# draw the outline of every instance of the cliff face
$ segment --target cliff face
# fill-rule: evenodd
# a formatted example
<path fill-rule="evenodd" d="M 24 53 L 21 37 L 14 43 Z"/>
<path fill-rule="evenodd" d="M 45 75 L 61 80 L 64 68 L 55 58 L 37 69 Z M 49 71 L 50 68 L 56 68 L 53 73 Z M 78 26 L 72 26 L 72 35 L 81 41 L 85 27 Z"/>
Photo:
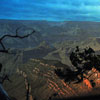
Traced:
<path fill-rule="evenodd" d="M 89 46 L 93 48 L 96 52 L 100 54 L 100 27 L 100 23 L 92 22 L 54 22 L 34 21 L 16 21 L 0 20 L 0 36 L 4 35 L 5 34 L 15 34 L 15 32 L 18 27 L 23 27 L 19 30 L 18 34 L 23 35 L 32 31 L 31 28 L 36 30 L 36 33 L 30 37 L 23 39 L 23 40 L 8 38 L 4 40 L 4 44 L 7 48 L 12 47 L 11 52 L 15 53 L 14 55 L 4 54 L 0 53 L 0 63 L 2 63 L 5 68 L 7 72 L 5 73 L 10 74 L 10 79 L 12 80 L 12 84 L 6 81 L 3 86 L 4 88 L 7 92 L 9 96 L 15 99 L 20 100 L 25 100 L 28 89 L 29 89 L 29 96 L 30 100 L 50 100 L 58 98 L 66 98 L 74 96 L 80 96 L 88 93 L 99 94 L 99 92 L 94 90 L 100 87 L 100 76 L 99 72 L 94 69 L 91 70 L 87 75 L 87 79 L 84 79 L 84 81 L 78 84 L 73 83 L 73 82 L 69 84 L 64 82 L 64 80 L 60 79 L 54 72 L 55 68 L 60 67 L 68 67 L 67 65 L 69 65 L 71 69 L 71 63 L 69 57 L 69 55 L 74 49 L 77 45 L 81 47 L 82 48 Z M 62 63 L 55 61 L 57 60 L 62 62 Z M 49 60 L 42 60 L 44 58 Z M 40 60 L 36 60 L 38 59 L 42 59 Z M 92 91 L 96 91 L 94 92 L 90 92 Z"/>
<path fill-rule="evenodd" d="M 58 66 L 55 66 L 53 65 L 54 61 L 51 66 L 48 62 L 49 61 L 43 60 L 31 59 L 28 63 L 18 67 L 16 71 L 16 74 L 11 77 L 10 77 L 13 82 L 11 83 L 6 82 L 5 81 L 4 86 L 10 97 L 13 97 L 17 99 L 18 100 L 25 100 L 26 98 L 26 93 L 28 88 L 28 84 L 30 84 L 29 89 L 29 100 L 50 100 L 60 98 L 60 99 L 65 98 L 76 96 L 81 96 L 92 92 L 92 90 L 94 91 L 94 89 L 99 87 L 100 85 L 100 81 L 99 76 L 100 78 L 100 73 L 94 69 L 93 69 L 87 74 L 87 78 L 89 79 L 84 79 L 84 81 L 78 84 L 73 83 L 73 82 L 69 84 L 64 82 L 65 81 L 61 79 L 54 73 L 54 69 Z M 90 80 L 94 80 L 93 81 L 95 84 L 94 88 L 92 82 L 90 82 Z M 97 94 L 98 93 L 99 95 L 99 92 L 95 92 L 95 93 L 93 91 L 93 94 Z"/>

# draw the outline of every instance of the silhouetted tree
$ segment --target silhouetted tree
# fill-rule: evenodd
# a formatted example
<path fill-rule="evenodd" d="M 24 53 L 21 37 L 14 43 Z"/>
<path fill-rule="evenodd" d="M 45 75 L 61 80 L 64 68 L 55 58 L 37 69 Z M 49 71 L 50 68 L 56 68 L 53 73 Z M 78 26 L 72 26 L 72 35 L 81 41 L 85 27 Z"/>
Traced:
<path fill-rule="evenodd" d="M 18 35 L 18 32 L 20 28 L 17 28 L 16 31 L 15 35 L 12 35 L 8 34 L 4 35 L 1 37 L 0 38 L 0 45 L 2 46 L 2 50 L 1 48 L 0 52 L 7 53 L 9 53 L 9 51 L 4 45 L 3 40 L 6 38 L 10 38 L 8 37 L 13 38 L 17 38 L 22 39 L 27 37 L 33 34 L 34 32 L 35 34 L 35 30 L 33 28 L 32 31 L 30 34 L 27 34 L 22 36 Z M 0 80 L 1 80 L 2 85 L 6 79 L 7 80 L 11 82 L 7 74 L 3 76 L 2 76 Z M 0 62 L 0 73 L 2 69 L 2 64 Z"/>
<path fill-rule="evenodd" d="M 70 56 L 70 60 L 72 64 L 72 65 L 77 69 L 73 71 L 70 69 L 66 68 L 65 70 L 65 67 L 62 71 L 62 69 L 56 69 L 55 72 L 58 76 L 66 81 L 66 82 L 77 81 L 76 83 L 84 81 L 83 80 L 83 78 L 87 78 L 83 75 L 86 74 L 87 74 L 87 72 L 91 70 L 93 67 L 97 69 L 99 72 L 100 70 L 100 55 L 96 55 L 94 50 L 91 48 L 90 47 L 83 49 L 79 50 L 81 49 L 77 46 L 75 50 L 76 51 L 71 52 Z M 91 79 L 91 83 L 94 85 L 93 81 Z"/>
<path fill-rule="evenodd" d="M 0 44 L 2 48 L 1 50 L 0 48 L 0 52 L 7 53 L 9 53 L 9 49 L 6 48 L 3 42 L 3 40 L 6 38 L 10 38 L 8 37 L 13 38 L 17 38 L 22 39 L 27 37 L 33 34 L 34 32 L 35 34 L 35 30 L 32 29 L 32 32 L 29 34 L 24 35 L 22 36 L 18 35 L 18 30 L 21 28 L 17 28 L 16 30 L 16 34 L 14 35 L 7 34 L 2 36 L 1 38 L 0 36 Z M 5 80 L 7 80 L 11 82 L 11 80 L 10 80 L 8 75 L 6 73 L 4 76 L 0 77 L 1 82 L 0 83 L 0 100 L 10 100 L 10 99 L 7 94 L 5 90 L 3 88 L 1 84 L 3 84 Z M 0 62 L 0 73 L 2 70 L 2 65 Z M 28 95 L 29 90 L 28 92 L 27 90 L 27 100 L 29 100 Z M 29 85 L 28 86 L 29 88 Z"/>

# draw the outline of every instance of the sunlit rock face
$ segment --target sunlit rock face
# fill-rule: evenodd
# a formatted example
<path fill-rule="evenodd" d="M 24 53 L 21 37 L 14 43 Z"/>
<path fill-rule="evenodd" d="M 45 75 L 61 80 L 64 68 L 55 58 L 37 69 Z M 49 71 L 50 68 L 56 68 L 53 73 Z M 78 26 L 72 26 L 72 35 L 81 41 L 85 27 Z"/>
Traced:
<path fill-rule="evenodd" d="M 95 69 L 94 68 L 85 75 L 87 77 L 85 78 L 84 78 L 83 82 L 76 84 L 73 82 L 69 83 L 63 82 L 65 81 L 61 79 L 55 74 L 54 69 L 58 66 L 55 66 L 50 63 L 47 62 L 49 61 L 36 59 L 32 59 L 25 64 L 21 66 L 20 65 L 18 69 L 17 67 L 16 74 L 10 78 L 14 81 L 11 83 L 6 82 L 5 81 L 4 86 L 6 90 L 9 95 L 10 96 L 16 98 L 18 100 L 25 100 L 26 98 L 26 92 L 28 88 L 28 83 L 30 84 L 29 89 L 29 95 L 30 99 L 28 100 L 49 100 L 66 98 L 73 97 L 81 96 L 89 94 L 99 94 L 99 91 L 98 87 L 100 87 L 100 73 Z M 17 93 L 17 94 L 13 92 L 16 91 Z M 97 90 L 98 88 L 98 91 L 95 90 Z M 8 87 L 9 86 L 11 87 Z"/>

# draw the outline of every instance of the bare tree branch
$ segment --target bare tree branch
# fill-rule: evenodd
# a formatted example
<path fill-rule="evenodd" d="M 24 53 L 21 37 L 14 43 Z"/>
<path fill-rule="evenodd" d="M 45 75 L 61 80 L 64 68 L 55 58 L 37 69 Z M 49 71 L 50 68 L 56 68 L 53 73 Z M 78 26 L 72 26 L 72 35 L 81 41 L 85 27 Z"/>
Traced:
<path fill-rule="evenodd" d="M 16 34 L 14 35 L 6 34 L 8 35 L 3 35 L 0 39 L 0 45 L 2 46 L 2 50 L 0 50 L 0 52 L 8 53 L 8 49 L 4 46 L 3 41 L 5 38 L 9 38 L 9 37 L 13 38 L 17 38 L 21 39 L 26 38 L 35 33 L 35 30 L 34 30 L 29 34 L 24 35 L 22 36 L 18 35 L 18 30 L 21 28 L 17 28 L 16 30 Z"/>
<path fill-rule="evenodd" d="M 16 34 L 17 35 L 12 35 L 8 34 L 1 37 L 0 40 L 1 41 L 5 38 L 7 37 L 18 38 L 22 39 L 27 37 L 33 34 L 34 33 L 36 32 L 34 31 L 33 31 L 29 34 L 27 34 L 23 36 L 20 36 Z"/>
<path fill-rule="evenodd" d="M 3 48 L 4 51 L 6 49 L 3 43 L 2 42 L 1 40 L 0 43 Z"/>

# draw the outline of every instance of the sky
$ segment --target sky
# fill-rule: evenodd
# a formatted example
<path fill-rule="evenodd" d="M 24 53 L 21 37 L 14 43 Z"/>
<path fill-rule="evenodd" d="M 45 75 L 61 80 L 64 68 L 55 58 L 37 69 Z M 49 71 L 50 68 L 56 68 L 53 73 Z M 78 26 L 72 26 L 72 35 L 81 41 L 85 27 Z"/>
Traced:
<path fill-rule="evenodd" d="M 100 21 L 100 0 L 0 0 L 0 19 L 4 19 L 27 20 L 39 20 L 56 21 Z"/>

